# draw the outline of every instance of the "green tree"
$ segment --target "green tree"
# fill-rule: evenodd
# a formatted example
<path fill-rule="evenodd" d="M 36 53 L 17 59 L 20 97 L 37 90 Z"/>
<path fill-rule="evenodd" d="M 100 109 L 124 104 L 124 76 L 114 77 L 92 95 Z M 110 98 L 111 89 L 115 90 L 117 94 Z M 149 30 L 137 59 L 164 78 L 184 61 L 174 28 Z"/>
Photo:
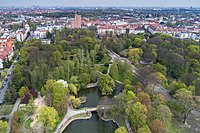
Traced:
<path fill-rule="evenodd" d="M 82 73 L 79 77 L 79 80 L 81 87 L 84 87 L 82 88 L 86 87 L 87 84 L 90 83 L 90 75 L 86 73 Z"/>
<path fill-rule="evenodd" d="M 81 104 L 81 102 L 79 98 L 74 98 L 72 101 L 73 106 L 74 108 L 78 108 Z"/>
<path fill-rule="evenodd" d="M 160 120 L 165 126 L 165 127 L 169 128 L 171 125 L 173 115 L 171 111 L 167 105 L 159 105 L 158 107 L 157 105 L 155 112 L 154 110 L 155 116 L 155 118 Z"/>
<path fill-rule="evenodd" d="M 53 131 L 56 126 L 56 124 L 58 120 L 58 114 L 56 110 L 52 107 L 42 106 L 44 107 L 41 107 L 37 112 L 37 117 L 38 115 L 37 120 L 37 121 L 42 123 L 44 126 L 45 133 L 46 132 Z"/>
<path fill-rule="evenodd" d="M 45 96 L 45 100 L 47 104 L 47 105 L 52 106 L 56 109 L 58 113 L 66 113 L 67 109 L 66 103 L 68 99 L 69 88 L 65 88 L 64 84 L 61 83 L 57 81 L 53 80 L 48 80 L 44 86 L 41 91 L 43 96 Z"/>
<path fill-rule="evenodd" d="M 125 127 L 123 126 L 118 128 L 115 130 L 115 133 L 128 133 Z"/>
<path fill-rule="evenodd" d="M 151 133 L 151 131 L 148 125 L 144 125 L 138 129 L 137 132 L 138 133 Z"/>
<path fill-rule="evenodd" d="M 179 101 L 183 102 L 185 105 L 190 106 L 194 104 L 192 93 L 192 92 L 184 88 L 180 88 L 182 89 L 178 89 L 173 96 Z"/>
<path fill-rule="evenodd" d="M 22 98 L 23 99 L 25 95 L 29 93 L 29 89 L 26 87 L 21 87 L 18 93 L 21 99 Z"/>
<path fill-rule="evenodd" d="M 0 132 L 3 133 L 8 133 L 8 123 L 6 122 L 2 122 L 4 121 L 0 120 Z"/>
<path fill-rule="evenodd" d="M 152 65 L 153 67 L 156 71 L 162 73 L 165 77 L 166 75 L 167 70 L 166 66 L 163 65 L 159 63 L 154 64 Z"/>
<path fill-rule="evenodd" d="M 30 115 L 33 114 L 36 108 L 35 104 L 34 103 L 33 99 L 34 98 L 30 99 L 28 104 L 26 106 L 26 114 L 27 112 L 29 116 Z"/>
<path fill-rule="evenodd" d="M 2 79 L 6 76 L 6 72 L 2 71 L 1 73 L 1 77 Z"/>
<path fill-rule="evenodd" d="M 75 85 L 71 83 L 69 85 L 69 90 L 75 95 L 77 95 L 77 89 Z"/>
<path fill-rule="evenodd" d="M 109 73 L 113 79 L 118 80 L 118 76 L 119 76 L 117 63 L 114 61 L 110 69 L 110 73 Z"/>
<path fill-rule="evenodd" d="M 56 50 L 52 53 L 53 57 L 53 62 L 54 66 L 60 66 L 61 64 L 62 55 L 60 51 L 58 50 Z"/>
<path fill-rule="evenodd" d="M 21 70 L 21 65 L 17 64 L 16 63 L 14 70 L 13 68 L 13 74 L 14 72 L 12 79 L 12 83 L 17 87 L 15 88 L 20 88 L 22 84 L 23 80 L 23 78 Z"/>
<path fill-rule="evenodd" d="M 22 65 L 27 65 L 28 63 L 28 57 L 29 59 L 27 48 L 21 48 L 20 53 L 20 59 L 19 63 Z"/>
<path fill-rule="evenodd" d="M 106 74 L 102 74 L 99 83 L 98 81 L 98 86 L 99 86 L 102 92 L 102 95 L 108 95 L 112 94 L 113 90 L 114 92 L 115 86 L 115 81 L 109 76 L 111 75 Z"/>
<path fill-rule="evenodd" d="M 139 102 L 137 102 L 133 104 L 126 109 L 126 113 L 128 117 L 131 122 L 131 124 L 133 127 L 133 128 L 137 130 L 141 127 L 146 124 L 147 114 L 147 110 L 145 106 L 146 105 L 143 105 Z"/>
<path fill-rule="evenodd" d="M 141 57 L 141 56 L 143 53 L 142 49 L 138 48 L 132 48 L 134 49 L 130 49 L 128 53 L 128 56 L 130 60 L 134 63 L 138 63 Z"/>
<path fill-rule="evenodd" d="M 141 45 L 142 41 L 142 39 L 136 37 L 133 42 L 134 46 L 139 47 Z"/>

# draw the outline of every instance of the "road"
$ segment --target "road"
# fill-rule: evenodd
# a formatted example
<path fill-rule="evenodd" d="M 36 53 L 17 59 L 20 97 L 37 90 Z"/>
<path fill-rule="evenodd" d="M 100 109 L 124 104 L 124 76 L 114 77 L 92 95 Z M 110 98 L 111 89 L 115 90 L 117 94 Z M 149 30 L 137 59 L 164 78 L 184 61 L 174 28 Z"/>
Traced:
<path fill-rule="evenodd" d="M 12 73 L 14 65 L 12 64 L 10 68 L 8 69 L 7 74 L 6 76 L 8 80 L 6 82 L 5 80 L 3 84 L 4 86 L 1 91 L 0 98 L 0 104 L 3 102 L 4 96 L 8 88 L 8 83 L 11 81 L 12 77 Z M 11 73 L 10 77 L 9 74 L 9 73 Z"/>
<path fill-rule="evenodd" d="M 13 73 L 14 63 L 10 66 L 10 67 L 7 72 L 7 75 L 6 76 L 8 80 L 6 81 L 4 81 L 3 85 L 4 85 L 1 91 L 0 98 L 0 104 L 3 103 L 4 97 L 5 94 L 8 88 L 8 83 L 11 82 L 12 78 L 12 73 L 13 75 L 12 71 Z M 20 53 L 19 53 L 14 62 L 16 62 L 18 61 Z"/>

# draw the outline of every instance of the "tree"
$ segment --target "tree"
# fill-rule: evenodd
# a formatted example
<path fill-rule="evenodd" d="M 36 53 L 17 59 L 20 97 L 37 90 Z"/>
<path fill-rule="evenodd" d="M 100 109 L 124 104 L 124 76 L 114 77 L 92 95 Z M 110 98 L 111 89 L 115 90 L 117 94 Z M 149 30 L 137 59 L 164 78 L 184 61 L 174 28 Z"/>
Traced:
<path fill-rule="evenodd" d="M 134 128 L 135 129 L 137 130 L 141 127 L 146 124 L 147 114 L 147 110 L 144 104 L 143 106 L 140 102 L 135 102 L 137 103 L 134 103 L 126 109 L 126 113 L 128 117 L 131 122 L 131 124 Z"/>
<path fill-rule="evenodd" d="M 18 93 L 21 99 L 22 97 L 22 100 L 25 96 L 25 95 L 29 93 L 29 89 L 26 87 L 21 87 L 21 88 Z"/>
<path fill-rule="evenodd" d="M 44 107 L 41 107 L 37 112 L 37 117 L 38 115 L 37 120 L 37 121 L 42 123 L 44 126 L 45 133 L 46 132 L 53 131 L 56 126 L 56 124 L 58 120 L 58 114 L 56 110 L 52 107 L 42 106 Z"/>
<path fill-rule="evenodd" d="M 115 81 L 109 76 L 111 75 L 106 74 L 102 74 L 99 83 L 98 81 L 98 86 L 99 86 L 102 92 L 102 95 L 108 95 L 112 94 L 113 90 L 114 92 L 115 86 Z"/>
<path fill-rule="evenodd" d="M 163 65 L 159 63 L 154 64 L 152 65 L 153 67 L 156 71 L 162 73 L 165 77 L 166 75 L 167 70 L 166 66 Z"/>
<path fill-rule="evenodd" d="M 15 88 L 20 88 L 22 84 L 23 80 L 21 69 L 21 65 L 17 64 L 16 63 L 14 70 L 13 68 L 13 72 L 12 83 L 17 87 Z"/>
<path fill-rule="evenodd" d="M 72 104 L 74 108 L 78 108 L 81 104 L 81 102 L 79 98 L 76 98 L 72 96 L 71 98 Z"/>
<path fill-rule="evenodd" d="M 90 80 L 92 83 L 96 83 L 98 79 L 100 76 L 100 75 L 97 71 L 93 70 L 90 74 Z"/>
<path fill-rule="evenodd" d="M 115 133 L 128 133 L 125 127 L 123 126 L 118 128 L 115 130 Z"/>
<path fill-rule="evenodd" d="M 28 104 L 26 106 L 26 114 L 27 112 L 29 116 L 30 115 L 33 114 L 36 108 L 35 104 L 34 103 L 33 99 L 34 98 L 30 99 Z"/>
<path fill-rule="evenodd" d="M 90 75 L 86 73 L 82 73 L 79 77 L 79 80 L 81 87 L 86 87 L 87 84 L 90 83 Z"/>
<path fill-rule="evenodd" d="M 140 58 L 143 53 L 142 49 L 138 48 L 132 48 L 134 49 L 130 49 L 128 53 L 128 56 L 130 60 L 134 63 L 138 63 L 140 59 Z"/>
<path fill-rule="evenodd" d="M 2 122 L 4 121 L 0 120 L 0 132 L 3 133 L 8 133 L 8 123 L 6 122 Z"/>
<path fill-rule="evenodd" d="M 77 95 L 77 89 L 75 85 L 71 83 L 69 85 L 69 90 L 75 95 Z"/>
<path fill-rule="evenodd" d="M 61 64 L 62 55 L 60 51 L 58 50 L 56 50 L 52 53 L 53 57 L 53 62 L 54 66 L 60 66 Z"/>
<path fill-rule="evenodd" d="M 192 93 L 192 92 L 184 88 L 180 88 L 182 89 L 179 89 L 175 92 L 174 97 L 179 101 L 183 102 L 185 104 L 183 105 L 190 106 L 194 104 Z"/>
<path fill-rule="evenodd" d="M 67 109 L 66 103 L 68 99 L 68 97 L 69 89 L 64 86 L 64 84 L 54 80 L 48 80 L 44 86 L 43 88 L 42 86 L 42 91 L 41 91 L 43 96 L 45 96 L 45 100 L 47 104 L 47 105 L 52 106 L 56 109 L 58 113 L 66 113 Z"/>
<path fill-rule="evenodd" d="M 19 116 L 17 112 L 15 112 L 13 118 L 12 123 L 11 132 L 14 133 L 18 131 L 19 125 L 18 124 L 19 120 Z"/>
<path fill-rule="evenodd" d="M 142 41 L 142 39 L 136 37 L 133 42 L 134 46 L 139 47 L 141 45 Z"/>
<path fill-rule="evenodd" d="M 172 121 L 173 113 L 172 115 L 171 111 L 167 105 L 158 105 L 156 108 L 155 112 L 154 110 L 155 116 L 155 118 L 160 120 L 165 126 L 165 127 L 169 127 Z"/>
<path fill-rule="evenodd" d="M 165 81 L 167 80 L 165 76 L 161 73 L 159 72 L 157 72 L 154 74 L 153 75 L 154 78 L 152 78 L 154 83 L 154 89 L 157 84 L 161 84 Z"/>
<path fill-rule="evenodd" d="M 1 77 L 2 79 L 6 76 L 6 72 L 2 71 L 1 73 Z"/>
<path fill-rule="evenodd" d="M 113 79 L 118 80 L 118 76 L 119 76 L 117 63 L 114 61 L 110 69 L 110 73 L 109 73 Z"/>
<path fill-rule="evenodd" d="M 150 125 L 150 126 L 152 133 L 165 133 L 166 131 L 166 129 L 162 122 L 158 119 L 156 119 L 152 121 Z"/>
<path fill-rule="evenodd" d="M 19 60 L 20 65 L 27 65 L 28 63 L 28 57 L 29 59 L 28 54 L 27 48 L 21 48 L 20 53 L 20 62 Z"/>
<path fill-rule="evenodd" d="M 139 92 L 141 93 L 138 93 L 137 97 L 138 97 L 141 103 L 145 105 L 148 110 L 150 110 L 151 106 L 151 100 L 149 94 L 144 92 Z"/>
<path fill-rule="evenodd" d="M 162 94 L 157 94 L 153 96 L 153 103 L 155 106 L 162 105 L 166 105 L 167 100 L 165 98 Z"/>
<path fill-rule="evenodd" d="M 137 133 L 151 133 L 151 131 L 148 125 L 144 124 L 146 125 L 144 125 L 137 130 Z"/>

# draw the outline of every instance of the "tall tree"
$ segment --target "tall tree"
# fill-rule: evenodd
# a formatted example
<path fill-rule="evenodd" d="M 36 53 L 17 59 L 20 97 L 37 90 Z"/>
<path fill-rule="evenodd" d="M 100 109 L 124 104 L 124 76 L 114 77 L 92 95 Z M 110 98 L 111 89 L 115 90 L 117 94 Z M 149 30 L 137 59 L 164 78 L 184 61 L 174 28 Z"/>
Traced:
<path fill-rule="evenodd" d="M 143 105 L 139 102 L 134 103 L 131 107 L 130 105 L 126 110 L 126 113 L 128 117 L 131 122 L 131 124 L 136 131 L 141 127 L 146 124 L 147 114 L 147 110 L 145 106 L 146 105 Z"/>
<path fill-rule="evenodd" d="M 58 50 L 56 50 L 52 53 L 53 57 L 53 62 L 54 66 L 60 66 L 61 64 L 62 55 L 60 51 Z"/>

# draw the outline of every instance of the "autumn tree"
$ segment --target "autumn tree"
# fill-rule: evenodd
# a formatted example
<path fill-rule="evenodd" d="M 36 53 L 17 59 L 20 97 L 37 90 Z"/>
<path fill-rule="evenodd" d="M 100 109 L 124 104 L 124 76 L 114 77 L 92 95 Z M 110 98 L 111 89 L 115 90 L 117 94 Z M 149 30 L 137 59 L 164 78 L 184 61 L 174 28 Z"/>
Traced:
<path fill-rule="evenodd" d="M 166 129 L 162 122 L 158 119 L 153 120 L 150 125 L 150 126 L 152 133 L 166 133 Z"/>
<path fill-rule="evenodd" d="M 138 97 L 141 103 L 145 105 L 148 110 L 150 110 L 151 106 L 151 100 L 149 94 L 144 92 L 139 92 L 141 93 L 138 93 L 137 97 Z"/>

